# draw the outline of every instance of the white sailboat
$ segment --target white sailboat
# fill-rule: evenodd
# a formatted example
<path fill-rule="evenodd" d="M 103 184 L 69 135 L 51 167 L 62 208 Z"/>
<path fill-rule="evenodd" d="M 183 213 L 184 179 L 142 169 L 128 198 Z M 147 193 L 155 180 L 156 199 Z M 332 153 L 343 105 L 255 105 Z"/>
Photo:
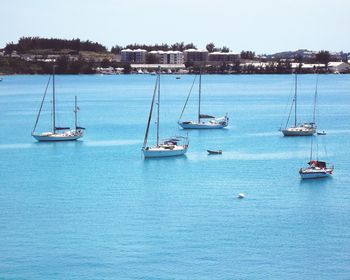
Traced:
<path fill-rule="evenodd" d="M 76 140 L 83 137 L 84 132 L 85 128 L 78 126 L 78 121 L 77 116 L 79 109 L 77 105 L 77 98 L 75 95 L 75 107 L 74 111 L 75 117 L 75 126 L 73 130 L 69 127 L 60 127 L 56 126 L 56 111 L 55 88 L 55 71 L 53 68 L 52 81 L 52 130 L 48 132 L 38 133 L 35 132 L 40 116 L 45 99 L 48 87 L 51 79 L 51 75 L 50 75 L 46 88 L 40 107 L 34 127 L 31 135 L 38 141 L 71 141 Z"/>
<path fill-rule="evenodd" d="M 142 149 L 145 158 L 167 157 L 184 155 L 187 151 L 189 145 L 188 138 L 186 137 L 179 136 L 167 139 L 160 141 L 159 132 L 159 124 L 160 102 L 160 76 L 161 70 L 159 68 L 154 91 L 151 104 L 149 116 Z M 156 145 L 152 146 L 147 145 L 149 131 L 152 118 L 153 111 L 155 100 L 157 107 L 157 115 L 156 128 L 157 132 L 156 139 Z"/>
<path fill-rule="evenodd" d="M 199 74 L 198 107 L 198 115 L 197 120 L 187 121 L 180 121 L 184 112 L 190 96 L 192 91 L 193 86 L 195 82 L 197 76 L 195 76 L 195 78 L 185 103 L 183 109 L 179 118 L 178 124 L 184 129 L 217 129 L 224 128 L 228 126 L 229 119 L 227 115 L 227 113 L 224 117 L 217 118 L 213 116 L 204 114 L 201 113 L 201 70 Z"/>
<path fill-rule="evenodd" d="M 311 179 L 328 177 L 332 175 L 333 174 L 334 166 L 328 167 L 326 161 L 320 161 L 318 158 L 318 148 L 317 151 L 317 155 L 316 159 L 317 160 L 313 159 L 313 137 L 311 140 L 311 146 L 310 161 L 308 162 L 308 166 L 305 168 L 300 168 L 299 173 L 302 179 Z"/>
<path fill-rule="evenodd" d="M 285 128 L 281 130 L 284 136 L 310 136 L 314 134 L 315 134 L 316 130 L 315 115 L 315 109 L 314 110 L 313 121 L 311 122 L 302 123 L 298 123 L 297 118 L 297 87 L 298 85 L 297 74 L 295 74 L 295 89 L 294 96 L 289 114 Z M 291 113 L 294 106 L 294 125 L 290 127 L 287 127 L 290 119 Z M 315 97 L 317 93 L 317 84 L 316 86 Z M 314 103 L 314 108 L 315 108 L 315 104 Z"/>

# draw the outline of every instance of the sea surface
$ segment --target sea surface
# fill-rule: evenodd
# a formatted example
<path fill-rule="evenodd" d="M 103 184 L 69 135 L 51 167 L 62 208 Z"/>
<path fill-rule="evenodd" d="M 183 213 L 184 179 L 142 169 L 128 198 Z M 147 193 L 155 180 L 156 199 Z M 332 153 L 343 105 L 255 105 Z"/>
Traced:
<path fill-rule="evenodd" d="M 188 131 L 190 145 L 187 155 L 182 157 L 146 160 L 142 158 L 141 150 L 156 77 L 149 75 L 121 75 L 117 76 L 85 75 L 56 75 L 58 126 L 74 125 L 74 95 L 78 96 L 80 125 L 86 127 L 86 135 L 80 141 L 61 143 L 38 143 L 30 136 L 49 76 L 42 75 L 24 76 L 4 76 L 0 88 L 0 279 L 145 279 L 149 280 L 188 279 L 350 279 L 350 177 L 348 173 L 350 164 L 350 75 L 319 75 L 317 117 L 319 129 L 327 132 L 327 136 L 313 136 L 314 152 L 336 166 L 333 178 L 301 181 L 298 171 L 309 160 L 311 137 L 287 138 L 277 131 L 287 120 L 293 93 L 293 77 L 289 75 L 202 75 L 202 113 L 220 116 L 229 113 L 230 125 L 226 129 L 218 130 Z M 186 135 L 187 131 L 178 128 L 177 122 L 194 77 L 187 74 L 176 80 L 174 75 L 162 75 L 161 80 L 160 127 L 161 138 L 177 135 Z M 299 80 L 298 112 L 300 121 L 311 121 L 316 75 L 300 75 Z M 36 131 L 50 131 L 50 89 Z M 182 120 L 194 119 L 197 111 L 197 86 L 195 86 Z M 223 149 L 223 155 L 207 155 L 206 149 Z M 154 144 L 155 134 L 153 120 L 149 142 Z M 245 193 L 246 199 L 237 199 L 237 193 Z"/>

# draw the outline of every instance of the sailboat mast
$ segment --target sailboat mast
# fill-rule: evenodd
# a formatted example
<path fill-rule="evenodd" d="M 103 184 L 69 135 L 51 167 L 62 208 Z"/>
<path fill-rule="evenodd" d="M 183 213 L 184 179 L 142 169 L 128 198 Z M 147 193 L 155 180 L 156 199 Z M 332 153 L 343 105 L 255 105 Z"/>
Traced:
<path fill-rule="evenodd" d="M 44 95 L 42 99 L 41 103 L 37 116 L 35 124 L 33 129 L 32 134 L 34 134 L 36 128 L 39 120 L 42 109 L 44 103 L 48 88 L 50 84 L 51 79 L 51 75 L 50 75 L 47 83 Z"/>
<path fill-rule="evenodd" d="M 294 98 L 295 106 L 295 116 L 294 125 L 296 128 L 297 122 L 297 73 L 295 76 L 295 94 Z"/>
<path fill-rule="evenodd" d="M 310 157 L 310 161 L 314 160 L 313 159 L 313 135 L 311 138 L 311 146 Z"/>
<path fill-rule="evenodd" d="M 148 136 L 150 125 L 152 117 L 154 103 L 157 90 L 158 82 L 158 77 L 157 77 L 153 94 L 152 99 L 149 115 L 147 125 L 144 139 L 143 148 L 146 148 Z"/>
<path fill-rule="evenodd" d="M 199 79 L 199 98 L 198 103 L 199 101 L 198 106 L 198 123 L 200 123 L 201 106 L 201 70 L 200 68 Z"/>
<path fill-rule="evenodd" d="M 314 98 L 314 102 L 313 117 L 313 122 L 315 125 L 316 121 L 316 108 L 317 102 L 318 86 L 318 76 L 317 74 L 316 82 L 315 93 Z"/>
<path fill-rule="evenodd" d="M 159 66 L 158 71 L 158 95 L 157 100 L 158 98 L 157 105 L 157 142 L 156 144 L 158 148 L 159 145 L 159 122 L 160 106 L 160 72 L 161 70 Z"/>
<path fill-rule="evenodd" d="M 53 113 L 52 111 L 53 115 L 53 130 L 52 128 L 53 133 L 56 133 L 56 119 L 55 112 L 56 114 L 55 109 L 56 111 L 55 104 L 55 66 L 53 66 L 53 96 L 52 107 Z"/>
<path fill-rule="evenodd" d="M 77 114 L 78 110 L 77 103 L 77 96 L 75 96 L 75 111 L 74 109 L 75 115 L 75 130 L 77 130 L 77 125 L 78 127 L 77 122 Z"/>

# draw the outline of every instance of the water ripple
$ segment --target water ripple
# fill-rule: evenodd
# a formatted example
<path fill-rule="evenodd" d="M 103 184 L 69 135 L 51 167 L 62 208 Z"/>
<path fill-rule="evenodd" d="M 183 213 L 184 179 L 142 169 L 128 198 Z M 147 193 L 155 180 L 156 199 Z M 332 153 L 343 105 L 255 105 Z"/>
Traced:
<path fill-rule="evenodd" d="M 123 140 L 113 140 L 95 141 L 88 141 L 84 142 L 84 145 L 89 146 L 96 146 L 98 147 L 103 146 L 101 147 L 110 146 L 123 146 L 134 145 L 142 143 L 142 142 L 138 140 L 125 139 Z"/>
<path fill-rule="evenodd" d="M 189 153 L 188 156 L 190 160 L 200 161 L 215 160 L 245 160 L 249 161 L 254 160 L 272 160 L 293 159 L 299 159 L 306 158 L 307 156 L 304 151 L 295 152 L 295 151 L 282 152 L 260 153 L 249 153 L 241 152 L 227 151 L 220 155 L 209 155 L 203 152 Z"/>

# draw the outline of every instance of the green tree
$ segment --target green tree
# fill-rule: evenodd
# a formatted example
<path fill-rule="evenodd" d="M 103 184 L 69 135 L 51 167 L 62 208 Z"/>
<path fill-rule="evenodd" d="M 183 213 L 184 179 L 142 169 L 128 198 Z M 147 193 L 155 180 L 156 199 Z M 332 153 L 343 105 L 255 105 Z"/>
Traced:
<path fill-rule="evenodd" d="M 67 72 L 69 63 L 68 57 L 64 55 L 63 55 L 58 58 L 57 57 L 56 64 L 56 69 L 55 69 L 57 74 L 65 74 Z"/>
<path fill-rule="evenodd" d="M 331 58 L 331 56 L 329 52 L 330 51 L 326 51 L 322 50 L 316 54 L 316 60 L 317 62 L 325 64 L 326 68 Z"/>
<path fill-rule="evenodd" d="M 110 61 L 109 60 L 105 58 L 105 59 L 102 60 L 101 65 L 102 68 L 106 68 L 110 66 Z"/>
<path fill-rule="evenodd" d="M 249 51 L 242 51 L 240 55 L 242 59 L 254 59 L 255 57 L 255 52 Z"/>
<path fill-rule="evenodd" d="M 124 69 L 123 73 L 126 74 L 130 74 L 131 72 L 131 65 L 129 64 L 124 64 L 123 63 L 122 68 L 124 68 Z"/>
<path fill-rule="evenodd" d="M 123 49 L 123 47 L 118 45 L 116 45 L 111 48 L 111 53 L 116 54 L 120 54 L 122 49 Z"/>
<path fill-rule="evenodd" d="M 190 49 L 194 49 L 197 47 L 192 43 L 188 43 L 190 44 L 186 44 L 184 47 L 184 50 Z"/>
<path fill-rule="evenodd" d="M 223 46 L 221 50 L 221 52 L 226 53 L 230 52 L 230 49 L 228 47 L 224 46 Z"/>
<path fill-rule="evenodd" d="M 301 63 L 303 62 L 303 56 L 301 54 L 297 54 L 294 58 L 296 62 Z"/>
<path fill-rule="evenodd" d="M 180 42 L 182 43 L 176 43 L 171 45 L 171 49 L 175 51 L 183 51 L 185 47 L 184 42 Z"/>
<path fill-rule="evenodd" d="M 215 45 L 212 41 L 210 44 L 209 42 L 206 46 L 207 51 L 210 52 L 214 52 L 215 50 Z"/>

